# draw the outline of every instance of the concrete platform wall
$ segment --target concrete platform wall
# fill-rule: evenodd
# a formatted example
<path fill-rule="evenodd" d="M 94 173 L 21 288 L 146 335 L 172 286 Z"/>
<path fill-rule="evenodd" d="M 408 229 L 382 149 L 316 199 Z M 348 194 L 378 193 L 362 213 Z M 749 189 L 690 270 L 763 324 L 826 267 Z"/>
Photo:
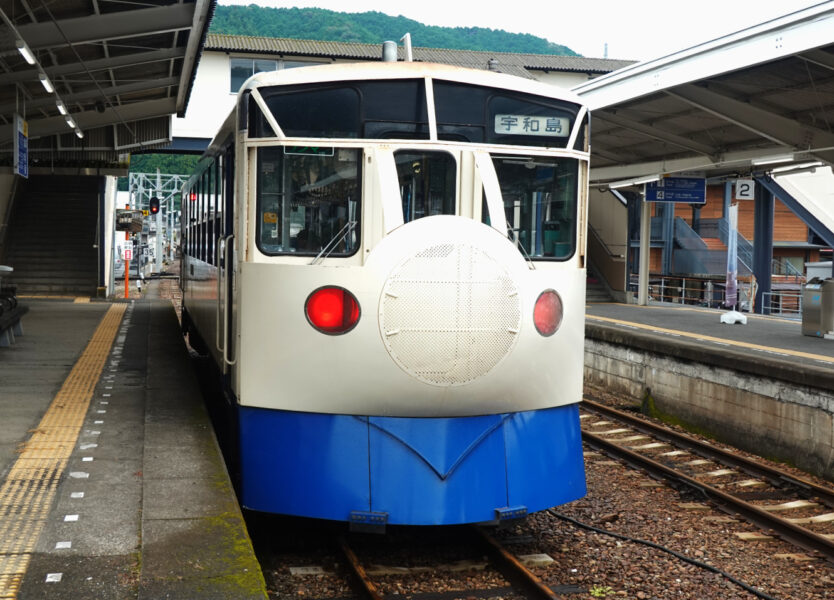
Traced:
<path fill-rule="evenodd" d="M 745 371 L 740 357 L 707 355 L 702 348 L 686 348 L 673 353 L 653 349 L 645 339 L 635 344 L 625 344 L 599 338 L 607 337 L 597 332 L 586 337 L 585 356 L 585 381 L 631 397 L 637 405 L 649 398 L 656 410 L 719 440 L 768 458 L 784 461 L 834 482 L 834 388 L 823 379 L 808 378 L 814 385 Z M 693 359 L 699 350 L 704 362 Z M 767 370 L 759 361 L 755 371 Z"/>

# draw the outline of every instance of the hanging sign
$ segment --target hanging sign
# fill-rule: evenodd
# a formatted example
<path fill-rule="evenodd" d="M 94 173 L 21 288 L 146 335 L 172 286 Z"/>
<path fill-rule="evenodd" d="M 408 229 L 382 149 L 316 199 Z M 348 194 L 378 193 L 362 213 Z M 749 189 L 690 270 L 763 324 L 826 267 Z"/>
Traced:
<path fill-rule="evenodd" d="M 14 114 L 13 143 L 14 149 L 13 151 L 14 173 L 28 179 L 28 124 L 19 114 Z"/>
<path fill-rule="evenodd" d="M 706 179 L 702 177 L 663 177 L 659 181 L 646 184 L 646 202 L 660 202 L 702 204 L 706 204 Z"/>
<path fill-rule="evenodd" d="M 735 182 L 735 200 L 755 200 L 755 183 L 753 179 L 737 179 Z"/>

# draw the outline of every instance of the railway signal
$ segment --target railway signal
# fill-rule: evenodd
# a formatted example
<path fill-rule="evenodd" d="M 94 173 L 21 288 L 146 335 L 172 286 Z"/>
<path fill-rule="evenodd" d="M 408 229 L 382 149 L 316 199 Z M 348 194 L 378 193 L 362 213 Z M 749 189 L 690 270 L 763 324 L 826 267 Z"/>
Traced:
<path fill-rule="evenodd" d="M 149 211 L 152 216 L 158 213 L 160 209 L 160 202 L 159 198 L 155 197 L 151 197 L 149 200 Z"/>

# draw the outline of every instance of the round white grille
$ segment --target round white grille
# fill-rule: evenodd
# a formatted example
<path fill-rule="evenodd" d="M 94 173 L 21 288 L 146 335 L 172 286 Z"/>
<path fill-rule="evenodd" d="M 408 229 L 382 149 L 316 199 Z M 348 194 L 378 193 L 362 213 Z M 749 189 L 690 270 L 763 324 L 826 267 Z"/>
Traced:
<path fill-rule="evenodd" d="M 389 354 L 407 372 L 417 379 L 436 385 L 460 385 L 485 375 L 510 351 L 518 335 L 521 317 L 519 296 L 515 283 L 503 265 L 478 248 L 467 244 L 441 243 L 424 250 L 409 258 L 393 270 L 385 285 L 380 303 L 379 318 L 382 335 Z"/>

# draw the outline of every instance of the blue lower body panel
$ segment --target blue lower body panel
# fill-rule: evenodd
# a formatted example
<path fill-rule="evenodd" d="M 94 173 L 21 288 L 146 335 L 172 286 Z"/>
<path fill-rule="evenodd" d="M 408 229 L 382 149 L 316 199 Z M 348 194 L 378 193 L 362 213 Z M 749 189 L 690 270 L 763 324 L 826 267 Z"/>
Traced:
<path fill-rule="evenodd" d="M 495 520 L 497 508 L 522 507 L 533 512 L 581 498 L 586 492 L 578 411 L 577 404 L 537 411 L 457 418 L 418 418 L 364 417 L 279 411 L 245 407 L 239 408 L 241 479 L 242 505 L 253 510 L 345 521 L 355 512 L 386 513 L 388 524 L 437 525 Z"/>

